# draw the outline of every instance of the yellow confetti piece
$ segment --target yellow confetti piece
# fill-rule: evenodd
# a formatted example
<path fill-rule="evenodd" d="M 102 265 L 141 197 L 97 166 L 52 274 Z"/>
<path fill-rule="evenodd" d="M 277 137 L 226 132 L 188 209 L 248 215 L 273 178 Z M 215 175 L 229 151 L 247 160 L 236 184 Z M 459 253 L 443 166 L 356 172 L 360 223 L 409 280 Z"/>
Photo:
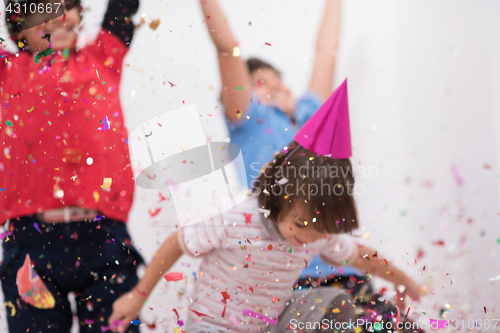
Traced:
<path fill-rule="evenodd" d="M 445 306 L 446 308 L 453 309 L 453 308 L 450 304 L 446 303 Z"/>
<path fill-rule="evenodd" d="M 337 308 L 331 310 L 333 311 L 331 312 L 336 313 L 340 313 L 340 310 Z"/>
<path fill-rule="evenodd" d="M 318 298 L 314 300 L 316 301 L 314 302 L 318 303 L 322 302 L 322 299 L 320 298 Z"/>
<path fill-rule="evenodd" d="M 96 203 L 97 202 L 98 202 L 100 197 L 99 193 L 96 191 L 93 192 L 93 197 Z"/>
<path fill-rule="evenodd" d="M 239 48 L 238 47 L 234 47 L 233 50 L 233 56 L 235 57 L 239 57 L 241 54 L 241 52 Z"/>
<path fill-rule="evenodd" d="M 369 239 L 370 235 L 370 232 L 367 232 L 363 234 L 363 238 L 368 239 Z"/>
<path fill-rule="evenodd" d="M 28 113 L 32 112 L 34 109 L 34 105 L 31 109 L 27 110 Z"/>
<path fill-rule="evenodd" d="M 160 23 L 160 19 L 159 19 L 152 21 L 149 25 L 149 26 L 154 32 L 157 29 Z"/>
<path fill-rule="evenodd" d="M 104 178 L 103 183 L 104 184 L 99 187 L 103 188 L 110 188 L 110 187 L 112 183 L 112 178 Z"/>
<path fill-rule="evenodd" d="M 178 328 L 174 328 L 175 333 L 180 333 L 180 330 Z"/>

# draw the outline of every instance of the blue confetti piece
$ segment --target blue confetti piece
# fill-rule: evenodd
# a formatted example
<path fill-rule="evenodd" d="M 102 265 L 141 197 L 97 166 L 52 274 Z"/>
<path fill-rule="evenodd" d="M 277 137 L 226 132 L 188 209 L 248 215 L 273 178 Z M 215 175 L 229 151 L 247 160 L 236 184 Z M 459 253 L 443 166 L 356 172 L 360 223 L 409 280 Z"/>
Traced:
<path fill-rule="evenodd" d="M 6 191 L 6 189 L 1 189 L 0 187 L 0 191 Z"/>
<path fill-rule="evenodd" d="M 132 321 L 131 324 L 135 325 L 133 326 L 138 326 L 140 323 L 140 321 L 136 319 L 137 320 Z"/>
<path fill-rule="evenodd" d="M 106 217 L 103 215 L 96 215 L 96 216 L 93 221 L 96 222 L 94 221 L 99 221 L 104 218 Z"/>
<path fill-rule="evenodd" d="M 33 223 L 34 228 L 41 234 L 42 233 L 38 225 L 38 223 L 34 222 L 36 223 Z"/>

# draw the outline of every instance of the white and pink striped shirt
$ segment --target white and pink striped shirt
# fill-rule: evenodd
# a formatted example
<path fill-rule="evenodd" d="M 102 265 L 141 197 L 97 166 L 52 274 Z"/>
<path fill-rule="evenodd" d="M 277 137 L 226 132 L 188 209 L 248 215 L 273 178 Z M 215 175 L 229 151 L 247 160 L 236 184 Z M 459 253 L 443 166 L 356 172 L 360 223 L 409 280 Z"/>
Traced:
<path fill-rule="evenodd" d="M 274 319 L 277 312 L 281 312 L 292 295 L 292 289 L 304 268 L 315 255 L 320 254 L 328 262 L 339 265 L 352 258 L 357 252 L 357 246 L 350 234 L 332 235 L 303 247 L 293 247 L 280 236 L 272 222 L 266 220 L 258 210 L 257 196 L 253 196 L 227 212 L 215 218 L 182 228 L 179 233 L 179 242 L 184 252 L 192 256 L 203 256 L 203 260 L 199 269 L 200 275 L 196 282 L 194 293 L 191 297 L 194 304 L 191 309 L 214 318 L 199 316 L 190 311 L 189 321 L 193 320 L 210 328 L 210 332 L 226 331 L 241 332 L 260 332 L 269 324 L 262 320 L 242 315 L 242 308 L 257 312 Z M 224 296 L 230 296 L 224 303 Z M 225 305 L 226 309 L 222 318 Z"/>

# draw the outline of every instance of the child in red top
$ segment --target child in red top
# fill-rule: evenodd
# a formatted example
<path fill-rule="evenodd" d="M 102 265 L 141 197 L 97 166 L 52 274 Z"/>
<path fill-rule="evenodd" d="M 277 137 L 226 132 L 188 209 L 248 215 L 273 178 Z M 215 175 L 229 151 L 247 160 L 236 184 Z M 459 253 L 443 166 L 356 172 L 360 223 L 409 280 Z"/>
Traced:
<path fill-rule="evenodd" d="M 16 309 L 15 315 L 8 317 L 11 332 L 44 331 L 48 327 L 60 332 L 68 331 L 73 319 L 66 296 L 69 291 L 76 292 L 80 323 L 86 332 L 101 332 L 100 323 L 105 324 L 114 299 L 131 288 L 137 281 L 136 264 L 142 260 L 130 244 L 130 238 L 124 224 L 132 203 L 134 186 L 127 142 L 127 134 L 119 98 L 119 90 L 123 61 L 133 34 L 134 27 L 131 17 L 138 10 L 138 0 L 110 0 L 101 30 L 95 42 L 80 50 L 75 50 L 77 35 L 75 31 L 81 20 L 81 8 L 78 4 L 62 16 L 24 31 L 22 26 L 40 18 L 38 12 L 24 17 L 22 13 L 6 12 L 6 21 L 12 37 L 21 50 L 16 55 L 3 52 L 0 61 L 0 136 L 2 143 L 2 152 L 0 156 L 0 225 L 10 221 L 4 245 L 4 262 L 0 267 L 0 274 L 6 302 Z M 37 273 L 41 276 L 56 299 L 56 308 L 39 310 L 21 300 L 15 284 L 16 272 L 22 264 L 26 253 L 30 255 Z M 7 5 L 16 5 L 22 1 L 10 0 Z"/>

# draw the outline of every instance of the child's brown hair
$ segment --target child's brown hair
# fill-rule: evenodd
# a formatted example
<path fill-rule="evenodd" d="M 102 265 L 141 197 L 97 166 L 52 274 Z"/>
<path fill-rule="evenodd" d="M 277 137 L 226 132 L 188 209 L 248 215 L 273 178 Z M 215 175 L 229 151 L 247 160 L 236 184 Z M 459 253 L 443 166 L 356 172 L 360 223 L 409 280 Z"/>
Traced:
<path fill-rule="evenodd" d="M 259 207 L 269 211 L 269 217 L 273 222 L 277 223 L 289 213 L 293 204 L 298 202 L 305 203 L 306 210 L 304 218 L 315 227 L 318 231 L 332 234 L 347 233 L 358 228 L 357 211 L 353 194 L 354 180 L 352 166 L 349 159 L 334 159 L 330 157 L 318 155 L 304 148 L 292 141 L 285 149 L 276 156 L 274 160 L 265 165 L 253 188 L 253 192 L 258 195 Z"/>

